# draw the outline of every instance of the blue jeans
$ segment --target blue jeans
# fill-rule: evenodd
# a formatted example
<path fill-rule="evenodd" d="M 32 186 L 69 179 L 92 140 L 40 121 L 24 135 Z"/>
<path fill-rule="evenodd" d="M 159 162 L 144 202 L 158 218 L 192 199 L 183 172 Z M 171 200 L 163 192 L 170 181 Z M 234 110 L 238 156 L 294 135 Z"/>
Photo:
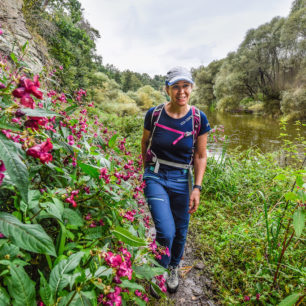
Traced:
<path fill-rule="evenodd" d="M 159 263 L 166 268 L 170 265 L 174 267 L 178 265 L 182 257 L 184 249 L 187 234 L 190 215 L 188 212 L 189 206 L 188 170 L 180 169 L 167 170 L 160 168 L 158 173 L 153 173 L 154 167 L 150 166 L 145 169 L 143 177 L 146 184 L 144 191 L 155 226 L 156 230 L 156 240 L 160 245 L 169 247 L 170 257 L 163 255 Z"/>

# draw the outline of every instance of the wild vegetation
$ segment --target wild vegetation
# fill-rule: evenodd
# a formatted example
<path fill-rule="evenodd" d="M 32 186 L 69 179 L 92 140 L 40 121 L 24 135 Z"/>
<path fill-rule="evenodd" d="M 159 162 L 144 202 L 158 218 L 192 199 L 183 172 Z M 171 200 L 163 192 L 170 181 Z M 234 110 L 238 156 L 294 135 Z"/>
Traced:
<path fill-rule="evenodd" d="M 276 17 L 255 29 L 250 29 L 236 52 L 230 52 L 225 59 L 214 61 L 205 67 L 201 66 L 193 71 L 197 87 L 193 100 L 198 105 L 215 108 L 219 111 L 239 111 L 246 110 L 263 114 L 269 114 L 275 116 L 283 115 L 288 119 L 306 119 L 306 70 L 305 51 L 306 23 L 305 19 L 306 9 L 306 0 L 295 0 L 292 5 L 291 11 L 288 17 Z"/>
<path fill-rule="evenodd" d="M 81 304 L 92 305 L 119 305 L 132 300 L 140 306 L 148 301 L 143 280 L 150 281 L 156 274 L 161 288 L 154 284 L 158 291 L 164 290 L 162 275 L 164 269 L 152 265 L 158 266 L 155 259 L 168 250 L 156 246 L 155 241 L 147 241 L 145 234 L 150 218 L 144 213 L 142 191 L 144 187 L 142 180 L 142 160 L 132 156 L 125 146 L 126 140 L 103 125 L 93 111 L 94 104 L 86 102 L 86 90 L 80 89 L 69 97 L 64 93 L 43 89 L 38 75 L 32 76 L 24 74 L 15 54 L 10 55 L 16 66 L 12 70 L 5 59 L 0 60 L 0 196 L 0 305 L 77 305 Z"/>
<path fill-rule="evenodd" d="M 147 304 L 146 288 L 152 277 L 163 272 L 163 268 L 152 268 L 160 254 L 167 251 L 145 237 L 149 219 L 144 210 L 141 160 L 139 156 L 141 133 L 143 122 L 138 114 L 166 99 L 161 90 L 164 78 L 160 76 L 151 77 L 128 71 L 120 71 L 111 65 L 102 65 L 102 58 L 96 55 L 94 39 L 100 34 L 84 20 L 80 3 L 76 0 L 56 0 L 42 1 L 24 0 L 24 11 L 29 27 L 36 38 L 46 42 L 54 64 L 38 76 L 32 74 L 22 61 L 22 53 L 1 57 L 0 66 L 0 305 L 17 305 L 119 305 L 127 303 Z M 226 142 L 220 159 L 209 158 L 207 170 L 204 180 L 201 206 L 191 221 L 191 233 L 198 244 L 198 254 L 204 262 L 218 288 L 216 298 L 223 304 L 250 304 L 275 305 L 285 299 L 281 305 L 300 305 L 304 300 L 305 267 L 304 251 L 305 241 L 305 156 L 297 155 L 297 149 L 286 137 L 286 124 L 283 122 L 283 145 L 280 152 L 264 155 L 252 149 L 244 153 L 226 152 Z M 304 30 L 305 0 L 294 1 L 290 15 L 286 18 L 277 18 L 255 30 L 250 30 L 240 48 L 226 58 L 194 71 L 197 87 L 193 100 L 196 104 L 227 111 L 239 108 L 261 109 L 268 113 L 281 113 L 290 117 L 304 117 L 305 101 L 305 35 Z M 216 127 L 210 137 L 210 142 L 223 141 L 222 128 Z M 291 163 L 279 167 L 277 154 L 284 154 Z M 305 151 L 305 139 L 300 135 L 298 142 Z M 163 280 L 158 277 L 161 288 L 155 288 L 162 294 Z M 25 44 L 21 52 L 28 50 Z"/>

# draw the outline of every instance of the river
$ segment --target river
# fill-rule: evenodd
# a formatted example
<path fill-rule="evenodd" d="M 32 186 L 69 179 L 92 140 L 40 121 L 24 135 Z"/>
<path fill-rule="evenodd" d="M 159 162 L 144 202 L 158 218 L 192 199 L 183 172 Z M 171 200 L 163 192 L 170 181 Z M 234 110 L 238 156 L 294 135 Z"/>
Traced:
<path fill-rule="evenodd" d="M 279 120 L 275 119 L 271 119 L 250 114 L 235 114 L 212 112 L 205 110 L 207 117 L 212 128 L 216 126 L 224 126 L 224 133 L 227 137 L 229 141 L 228 148 L 229 150 L 238 148 L 241 151 L 248 149 L 252 147 L 260 149 L 263 153 L 278 151 L 281 147 L 282 141 L 279 137 L 280 133 L 284 133 L 288 134 L 287 139 L 299 145 L 299 151 L 305 151 L 305 146 L 301 145 L 300 140 L 297 140 L 298 134 L 297 127 L 294 122 L 287 124 L 285 132 L 281 130 Z M 217 153 L 222 145 L 221 143 L 209 145 L 211 151 Z M 306 139 L 306 126 L 304 121 L 304 126 L 301 127 L 300 134 Z"/>

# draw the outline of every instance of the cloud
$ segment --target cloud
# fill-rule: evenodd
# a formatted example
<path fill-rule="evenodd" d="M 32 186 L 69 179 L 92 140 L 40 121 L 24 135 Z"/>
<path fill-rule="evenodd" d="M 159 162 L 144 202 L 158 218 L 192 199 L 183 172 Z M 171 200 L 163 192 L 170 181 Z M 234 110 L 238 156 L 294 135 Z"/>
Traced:
<path fill-rule="evenodd" d="M 195 0 L 191 1 L 181 0 L 134 0 L 130 1 L 122 0 L 81 0 L 85 16 L 94 28 L 99 30 L 102 37 L 97 42 L 98 53 L 103 56 L 103 62 L 112 64 L 122 70 L 126 69 L 151 74 L 164 74 L 170 66 L 183 65 L 189 68 L 207 64 L 213 60 L 223 58 L 231 51 L 235 51 L 243 39 L 248 29 L 257 27 L 262 24 L 267 22 L 277 15 L 286 16 L 289 12 L 292 0 L 259 0 L 255 1 L 235 0 L 228 1 L 224 0 L 209 1 L 205 0 Z"/>

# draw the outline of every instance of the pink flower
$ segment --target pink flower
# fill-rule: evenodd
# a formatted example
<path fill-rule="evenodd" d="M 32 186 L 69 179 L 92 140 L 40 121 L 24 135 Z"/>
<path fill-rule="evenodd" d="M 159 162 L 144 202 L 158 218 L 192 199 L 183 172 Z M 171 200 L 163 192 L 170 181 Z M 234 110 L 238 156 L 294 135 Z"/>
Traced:
<path fill-rule="evenodd" d="M 22 98 L 23 96 L 26 92 L 24 87 L 19 87 L 21 88 L 16 88 L 12 93 L 13 96 L 18 98 Z"/>
<path fill-rule="evenodd" d="M 116 286 L 114 292 L 108 294 L 107 297 L 108 301 L 104 303 L 104 305 L 113 306 L 121 306 L 122 304 L 122 299 L 120 295 L 121 290 L 122 290 L 121 288 Z"/>
<path fill-rule="evenodd" d="M 246 295 L 245 297 L 244 295 L 244 301 L 247 301 L 245 302 L 250 301 L 250 297 Z"/>
<path fill-rule="evenodd" d="M 256 300 L 259 300 L 261 295 L 258 293 L 256 295 Z"/>
<path fill-rule="evenodd" d="M 6 169 L 3 161 L 1 159 L 0 162 L 0 172 L 2 172 L 6 171 Z"/>
<path fill-rule="evenodd" d="M 1 81 L 0 84 L 0 89 L 2 89 L 6 88 L 6 84 L 5 86 Z M 1 31 L 1 30 L 0 29 L 0 31 Z M 0 33 L 0 35 L 1 35 L 1 34 Z"/>
<path fill-rule="evenodd" d="M 47 152 L 53 149 L 53 145 L 50 140 L 50 138 L 48 138 L 47 141 L 44 142 L 40 144 L 38 144 L 32 147 L 26 151 L 26 154 L 35 158 L 39 158 L 42 163 L 47 163 L 51 161 L 52 161 L 53 156 L 49 153 Z"/>
<path fill-rule="evenodd" d="M 0 29 L 0 35 L 4 34 L 3 33 L 2 29 Z"/>
<path fill-rule="evenodd" d="M 111 252 L 107 252 L 105 257 L 105 261 L 108 262 L 106 263 L 112 267 L 116 267 L 120 266 L 120 265 L 122 262 L 122 257 L 119 255 L 115 255 Z"/>
<path fill-rule="evenodd" d="M 141 297 L 142 295 L 142 294 L 139 290 L 135 290 L 135 292 L 134 292 L 136 296 Z"/>
<path fill-rule="evenodd" d="M 39 129 L 39 126 L 43 126 L 46 127 L 47 122 L 48 124 L 48 119 L 44 117 L 29 117 L 29 119 L 24 123 L 25 127 L 29 128 L 33 128 L 31 129 L 35 130 Z"/>
<path fill-rule="evenodd" d="M 66 138 L 68 139 L 68 143 L 69 145 L 73 145 L 74 144 L 74 140 L 73 135 L 70 135 Z"/>

